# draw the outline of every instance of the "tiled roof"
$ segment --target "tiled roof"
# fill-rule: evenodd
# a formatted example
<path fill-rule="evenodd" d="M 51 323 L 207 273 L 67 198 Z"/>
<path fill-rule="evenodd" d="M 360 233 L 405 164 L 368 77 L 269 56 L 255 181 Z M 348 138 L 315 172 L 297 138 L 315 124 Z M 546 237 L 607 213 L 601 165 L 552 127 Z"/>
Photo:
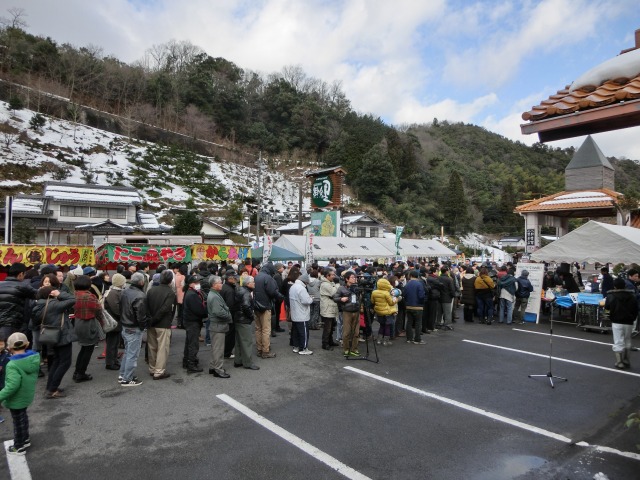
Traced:
<path fill-rule="evenodd" d="M 86 202 L 99 203 L 115 205 L 140 205 L 141 199 L 136 189 L 128 187 L 121 187 L 55 182 L 46 182 L 43 196 L 57 201 Z"/>
<path fill-rule="evenodd" d="M 532 201 L 526 204 L 516 207 L 515 211 L 520 213 L 529 212 L 541 212 L 594 209 L 605 209 L 613 207 L 615 201 L 622 194 L 606 189 L 595 189 L 591 190 L 571 191 L 564 191 Z"/>
<path fill-rule="evenodd" d="M 29 195 L 19 195 L 14 198 L 13 203 L 13 210 L 14 214 L 22 213 L 31 214 L 37 214 L 41 215 L 45 213 L 44 211 L 46 202 L 45 198 L 41 196 Z"/>
<path fill-rule="evenodd" d="M 635 78 L 610 80 L 597 87 L 586 87 L 570 92 L 570 85 L 559 91 L 530 110 L 522 114 L 523 120 L 532 122 L 548 118 L 557 117 L 608 105 L 636 99 L 640 99 L 640 72 Z"/>
<path fill-rule="evenodd" d="M 538 133 L 541 142 L 550 141 L 640 125 L 640 32 L 639 28 L 635 33 L 635 47 L 623 51 L 617 56 L 591 69 L 580 77 L 572 84 L 565 87 L 522 114 L 522 119 L 529 122 L 520 126 L 523 134 Z"/>

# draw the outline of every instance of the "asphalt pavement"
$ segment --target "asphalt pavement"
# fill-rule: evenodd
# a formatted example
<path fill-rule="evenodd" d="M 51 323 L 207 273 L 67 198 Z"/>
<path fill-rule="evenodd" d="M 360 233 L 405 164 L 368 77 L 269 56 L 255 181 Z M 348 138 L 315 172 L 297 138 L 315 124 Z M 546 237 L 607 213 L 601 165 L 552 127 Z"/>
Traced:
<path fill-rule="evenodd" d="M 74 384 L 69 371 L 63 382 L 68 397 L 54 400 L 44 399 L 44 381 L 39 380 L 35 402 L 29 409 L 32 448 L 25 457 L 32 479 L 56 480 L 80 478 L 103 479 L 294 479 L 370 478 L 375 479 L 590 479 L 600 472 L 602 479 L 637 479 L 640 465 L 640 432 L 623 427 L 627 414 L 640 410 L 640 354 L 632 352 L 632 370 L 622 372 L 614 369 L 610 334 L 587 332 L 567 324 L 554 325 L 552 373 L 569 379 L 550 387 L 547 377 L 532 379 L 527 376 L 549 372 L 549 324 L 501 325 L 466 324 L 459 320 L 451 331 L 424 336 L 426 345 L 407 344 L 401 337 L 390 347 L 376 346 L 379 362 L 345 360 L 339 352 L 320 349 L 320 331 L 311 331 L 310 357 L 292 353 L 286 333 L 272 339 L 275 359 L 257 359 L 260 371 L 233 368 L 231 359 L 225 361 L 231 379 L 220 379 L 206 373 L 210 347 L 202 346 L 199 356 L 206 372 L 188 375 L 181 367 L 184 331 L 174 329 L 168 371 L 173 375 L 167 380 L 152 381 L 141 355 L 137 372 L 144 383 L 136 388 L 119 386 L 116 372 L 104 370 L 104 361 L 93 358 L 88 370 L 95 378 L 91 382 Z M 1 410 L 7 421 L 0 425 L 0 441 L 13 438 L 9 411 Z M 6 459 L 0 459 L 0 478 L 12 478 Z M 374 345 L 370 344 L 370 359 L 375 359 Z"/>

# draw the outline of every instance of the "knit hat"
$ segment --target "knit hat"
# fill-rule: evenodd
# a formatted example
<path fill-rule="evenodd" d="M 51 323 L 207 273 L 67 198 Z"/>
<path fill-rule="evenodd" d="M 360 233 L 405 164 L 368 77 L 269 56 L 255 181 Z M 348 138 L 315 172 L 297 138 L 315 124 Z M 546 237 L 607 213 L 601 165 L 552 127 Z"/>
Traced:
<path fill-rule="evenodd" d="M 83 270 L 81 266 L 77 266 L 76 268 L 70 271 L 70 273 L 71 273 L 77 277 L 83 275 Z"/>
<path fill-rule="evenodd" d="M 82 274 L 90 276 L 94 275 L 96 272 L 96 271 L 93 267 L 89 266 L 85 267 L 84 266 L 83 272 Z"/>
<path fill-rule="evenodd" d="M 529 275 L 529 274 L 528 270 L 525 269 L 521 271 L 521 276 L 526 277 L 530 276 Z"/>
<path fill-rule="evenodd" d="M 121 288 L 125 285 L 126 281 L 126 278 L 121 274 L 118 273 L 114 274 L 111 280 L 114 287 L 118 287 Z"/>
<path fill-rule="evenodd" d="M 7 341 L 7 345 L 9 349 L 23 349 L 29 346 L 29 341 L 25 334 L 20 332 L 16 332 L 9 336 Z"/>

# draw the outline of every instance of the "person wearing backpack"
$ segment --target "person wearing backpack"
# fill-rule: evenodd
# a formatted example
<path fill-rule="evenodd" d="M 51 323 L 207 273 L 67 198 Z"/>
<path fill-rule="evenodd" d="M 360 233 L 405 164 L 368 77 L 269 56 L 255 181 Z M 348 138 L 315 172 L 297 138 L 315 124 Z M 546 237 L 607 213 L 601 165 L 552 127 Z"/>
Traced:
<path fill-rule="evenodd" d="M 516 279 L 517 285 L 515 296 L 515 303 L 513 315 L 515 323 L 522 324 L 524 323 L 524 313 L 525 313 L 530 295 L 533 291 L 533 287 L 531 283 L 528 279 L 529 273 L 526 269 L 523 269 L 519 277 Z"/>

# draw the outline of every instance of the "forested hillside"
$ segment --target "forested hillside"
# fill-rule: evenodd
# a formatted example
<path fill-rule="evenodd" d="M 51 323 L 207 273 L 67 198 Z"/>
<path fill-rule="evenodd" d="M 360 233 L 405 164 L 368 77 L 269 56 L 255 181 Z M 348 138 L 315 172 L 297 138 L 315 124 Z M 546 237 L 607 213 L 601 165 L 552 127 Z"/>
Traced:
<path fill-rule="evenodd" d="M 392 224 L 405 225 L 407 234 L 436 233 L 443 224 L 448 232 L 478 231 L 500 233 L 523 232 L 522 219 L 512 213 L 517 203 L 564 189 L 563 172 L 573 153 L 537 144 L 531 148 L 474 126 L 424 118 L 426 124 L 400 128 L 387 125 L 375 115 L 354 111 L 338 83 L 330 84 L 308 76 L 296 65 L 275 73 L 252 72 L 221 57 L 216 57 L 187 42 L 170 42 L 150 47 L 145 57 L 131 65 L 104 54 L 99 47 L 77 47 L 29 34 L 16 24 L 0 29 L 0 78 L 9 83 L 4 95 L 14 104 L 79 122 L 78 105 L 85 105 L 121 117 L 115 128 L 121 134 L 146 140 L 143 128 L 132 129 L 129 121 L 161 128 L 225 146 L 230 156 L 216 159 L 222 162 L 236 160 L 239 152 L 254 159 L 261 150 L 270 165 L 328 166 L 341 165 L 348 171 L 347 181 L 361 202 L 370 204 Z M 635 161 L 611 159 L 616 168 L 616 188 L 623 192 L 640 191 L 640 168 Z M 63 98 L 68 108 L 47 108 L 48 97 L 41 91 Z"/>

